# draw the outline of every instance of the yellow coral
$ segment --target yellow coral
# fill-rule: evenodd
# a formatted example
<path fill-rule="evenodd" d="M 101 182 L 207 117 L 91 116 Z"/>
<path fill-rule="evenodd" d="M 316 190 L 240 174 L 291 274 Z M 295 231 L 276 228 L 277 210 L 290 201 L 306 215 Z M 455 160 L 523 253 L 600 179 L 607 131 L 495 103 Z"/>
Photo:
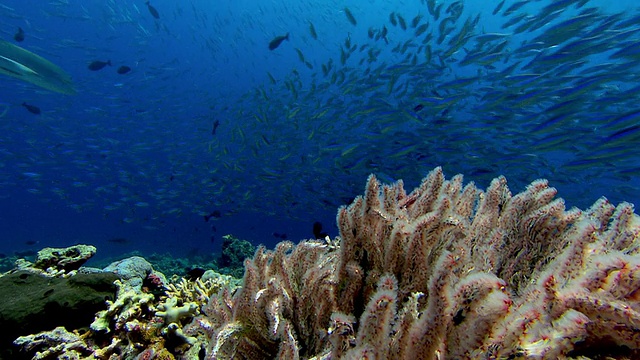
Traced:
<path fill-rule="evenodd" d="M 205 304 L 211 296 L 215 294 L 224 287 L 229 286 L 233 279 L 231 276 L 219 274 L 212 271 L 205 272 L 206 280 L 198 279 L 191 281 L 181 277 L 177 282 L 171 283 L 167 285 L 167 293 L 169 297 L 174 297 L 182 299 L 185 302 L 194 302 L 200 304 Z"/>
<path fill-rule="evenodd" d="M 192 302 L 188 302 L 178 307 L 178 298 L 172 297 L 166 299 L 165 302 L 158 305 L 158 309 L 161 310 L 156 312 L 156 315 L 165 319 L 165 324 L 179 323 L 181 319 L 193 316 L 197 314 L 199 309 L 198 304 Z"/>

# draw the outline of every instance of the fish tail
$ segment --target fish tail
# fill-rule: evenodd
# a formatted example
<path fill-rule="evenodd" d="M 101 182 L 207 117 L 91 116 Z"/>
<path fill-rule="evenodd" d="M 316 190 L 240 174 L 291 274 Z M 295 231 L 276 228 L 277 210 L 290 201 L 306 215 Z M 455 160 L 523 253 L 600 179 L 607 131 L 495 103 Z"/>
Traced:
<path fill-rule="evenodd" d="M 285 39 L 288 40 L 289 40 L 289 33 L 288 33 L 285 35 Z"/>
<path fill-rule="evenodd" d="M 108 60 L 107 63 L 107 65 L 111 66 L 112 64 L 110 60 Z"/>

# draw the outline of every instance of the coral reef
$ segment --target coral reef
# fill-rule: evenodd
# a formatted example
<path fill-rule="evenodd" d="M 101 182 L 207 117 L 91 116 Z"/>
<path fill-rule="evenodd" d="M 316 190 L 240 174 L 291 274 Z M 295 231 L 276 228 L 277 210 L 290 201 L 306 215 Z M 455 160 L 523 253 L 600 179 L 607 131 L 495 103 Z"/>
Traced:
<path fill-rule="evenodd" d="M 153 313 L 153 305 L 154 295 L 142 292 L 133 287 L 125 285 L 122 281 L 116 280 L 114 283 L 118 289 L 115 301 L 105 300 L 108 308 L 97 313 L 95 318 L 90 326 L 93 331 L 100 332 L 108 332 L 122 329 L 128 322 L 144 316 L 146 314 Z"/>
<path fill-rule="evenodd" d="M 244 260 L 252 257 L 255 252 L 256 247 L 248 241 L 239 239 L 231 235 L 225 235 L 223 238 L 221 255 L 218 261 L 219 269 L 220 273 L 237 277 L 241 277 L 244 271 Z"/>
<path fill-rule="evenodd" d="M 214 295 L 224 287 L 230 287 L 232 290 L 240 286 L 240 280 L 227 275 L 220 274 L 212 270 L 207 270 L 200 279 L 190 280 L 183 278 L 177 278 L 174 282 L 167 285 L 166 294 L 171 298 L 178 298 L 185 302 L 206 303 L 212 295 Z"/>
<path fill-rule="evenodd" d="M 14 270 L 0 276 L 0 319 L 3 325 L 0 329 L 0 358 L 19 358 L 11 344 L 18 336 L 46 330 L 56 326 L 64 326 L 72 328 L 84 327 L 93 317 L 95 313 L 105 307 L 104 300 L 115 298 L 115 287 L 112 283 L 119 277 L 110 273 L 104 273 L 96 269 L 79 268 L 96 253 L 95 247 L 88 245 L 76 245 L 66 248 L 47 248 L 40 250 L 34 263 L 21 259 L 16 259 Z"/>
<path fill-rule="evenodd" d="M 91 348 L 82 340 L 81 336 L 67 331 L 62 325 L 53 330 L 44 332 L 34 335 L 22 336 L 15 341 L 15 344 L 28 352 L 34 349 L 43 349 L 43 351 L 37 352 L 32 359 L 37 360 L 51 359 L 60 354 L 65 354 L 70 358 L 79 359 L 92 353 Z"/>
<path fill-rule="evenodd" d="M 64 326 L 70 329 L 81 328 L 90 323 L 95 313 L 105 307 L 105 299 L 113 299 L 115 295 L 115 287 L 113 283 L 117 276 L 109 273 L 91 274 L 79 274 L 69 277 L 51 277 L 24 270 L 19 270 L 0 277 L 0 319 L 2 323 L 0 330 L 0 358 L 18 358 L 6 352 L 12 352 L 11 342 L 21 335 L 26 335 L 51 329 L 56 326 Z"/>
<path fill-rule="evenodd" d="M 148 262 L 140 257 L 131 257 L 113 263 L 106 267 L 103 273 L 112 276 L 113 287 L 118 287 L 114 299 L 100 299 L 100 304 L 107 309 L 98 311 L 93 309 L 95 316 L 93 323 L 87 318 L 82 319 L 82 324 L 75 323 L 71 326 L 62 327 L 32 335 L 19 337 L 15 342 L 26 353 L 33 354 L 33 359 L 50 359 L 54 358 L 87 359 L 197 359 L 201 350 L 205 346 L 200 337 L 192 336 L 185 331 L 185 325 L 200 314 L 201 307 L 207 303 L 211 295 L 223 288 L 232 289 L 235 282 L 231 277 L 207 271 L 201 279 L 190 281 L 183 278 L 176 279 L 175 283 L 168 282 L 163 274 L 156 272 Z M 91 323 L 89 330 L 81 334 L 78 330 L 70 332 L 66 329 L 78 329 Z M 77 273 L 70 280 L 82 274 Z"/>
<path fill-rule="evenodd" d="M 613 206 L 605 199 L 599 199 L 589 210 L 568 209 L 544 179 L 532 182 L 524 192 L 512 196 L 503 177 L 495 178 L 485 193 L 473 184 L 464 185 L 460 174 L 447 181 L 439 167 L 435 169 L 408 195 L 401 182 L 383 186 L 371 175 L 364 194 L 337 213 L 340 238 L 279 243 L 272 252 L 260 246 L 251 259 L 245 260 L 243 286 L 237 290 L 221 275 L 166 283 L 145 270 L 146 282 L 163 291 L 156 294 L 147 293 L 143 278 L 135 288 L 116 281 L 119 287 L 117 297 L 97 319 L 103 324 L 79 338 L 60 330 L 17 340 L 23 344 L 33 344 L 31 351 L 50 346 L 72 359 L 71 351 L 81 352 L 84 359 L 390 359 L 473 359 L 640 358 L 640 220 L 629 203 Z"/>
<path fill-rule="evenodd" d="M 629 357 L 639 357 L 640 290 L 640 220 L 629 203 L 615 207 L 602 198 L 586 211 L 568 210 L 544 180 L 535 181 L 522 193 L 512 196 L 503 177 L 495 179 L 485 193 L 472 184 L 463 187 L 461 175 L 447 181 L 438 167 L 409 195 L 401 182 L 384 187 L 371 175 L 364 197 L 359 197 L 348 207 L 340 208 L 337 219 L 342 239 L 328 242 L 305 241 L 297 245 L 282 243 L 272 252 L 260 248 L 246 266 L 243 288 L 233 296 L 223 290 L 202 310 L 208 317 L 196 324 L 210 338 L 207 359 L 336 358 L 396 358 L 401 359 L 486 358 Z"/>

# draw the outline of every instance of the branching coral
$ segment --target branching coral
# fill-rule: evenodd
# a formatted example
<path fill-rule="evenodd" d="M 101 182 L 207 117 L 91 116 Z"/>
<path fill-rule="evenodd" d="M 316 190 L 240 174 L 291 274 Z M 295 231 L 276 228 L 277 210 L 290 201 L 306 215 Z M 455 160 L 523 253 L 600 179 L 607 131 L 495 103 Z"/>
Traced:
<path fill-rule="evenodd" d="M 181 319 L 191 317 L 195 315 L 198 311 L 198 304 L 191 302 L 184 303 L 183 305 L 178 305 L 178 298 L 174 297 L 170 297 L 158 306 L 159 311 L 156 312 L 156 316 L 164 318 L 166 324 L 179 323 Z"/>
<path fill-rule="evenodd" d="M 230 285 L 234 280 L 231 276 L 215 273 L 214 271 L 208 270 L 205 274 L 202 279 L 197 279 L 190 281 L 184 278 L 181 278 L 175 282 L 168 284 L 166 292 L 169 297 L 179 298 L 185 302 L 194 302 L 200 304 L 205 304 L 211 296 L 215 294 L 223 288 Z"/>
<path fill-rule="evenodd" d="M 94 321 L 91 325 L 91 330 L 98 331 L 111 332 L 110 323 L 114 321 L 116 330 L 123 328 L 127 322 L 141 316 L 144 313 L 149 313 L 153 311 L 153 301 L 154 297 L 152 294 L 139 292 L 132 288 L 124 285 L 119 279 L 113 283 L 118 287 L 118 291 L 115 301 L 106 300 L 109 309 L 98 312 Z"/>

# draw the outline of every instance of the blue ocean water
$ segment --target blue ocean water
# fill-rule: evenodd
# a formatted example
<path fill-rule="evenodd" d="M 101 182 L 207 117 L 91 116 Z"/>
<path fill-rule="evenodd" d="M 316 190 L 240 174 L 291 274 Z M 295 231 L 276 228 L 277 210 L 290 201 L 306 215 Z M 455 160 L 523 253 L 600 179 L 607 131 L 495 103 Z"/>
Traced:
<path fill-rule="evenodd" d="M 640 6 L 634 1 L 543 0 L 539 1 L 424 0 L 390 1 L 255 1 L 153 0 L 148 5 L 143 1 L 16 0 L 0 2 L 0 38 L 52 61 L 71 75 L 77 95 L 58 94 L 8 76 L 0 76 L 0 253 L 8 255 L 54 246 L 88 243 L 98 246 L 98 256 L 109 257 L 133 251 L 179 255 L 218 252 L 223 234 L 229 234 L 269 246 L 284 238 L 295 240 L 313 237 L 312 224 L 319 220 L 330 235 L 336 235 L 335 210 L 363 192 L 367 176 L 372 172 L 386 183 L 402 179 L 409 191 L 433 168 L 442 165 L 448 177 L 458 173 L 484 187 L 496 176 L 505 175 L 514 194 L 536 179 L 546 177 L 570 206 L 587 207 L 602 195 L 614 203 L 640 201 Z M 94 61 L 111 62 L 100 70 L 88 69 Z M 31 113 L 25 104 L 38 107 L 41 114 Z M 16 41 L 20 27 L 25 39 Z M 118 73 L 123 65 L 131 71 Z"/>

